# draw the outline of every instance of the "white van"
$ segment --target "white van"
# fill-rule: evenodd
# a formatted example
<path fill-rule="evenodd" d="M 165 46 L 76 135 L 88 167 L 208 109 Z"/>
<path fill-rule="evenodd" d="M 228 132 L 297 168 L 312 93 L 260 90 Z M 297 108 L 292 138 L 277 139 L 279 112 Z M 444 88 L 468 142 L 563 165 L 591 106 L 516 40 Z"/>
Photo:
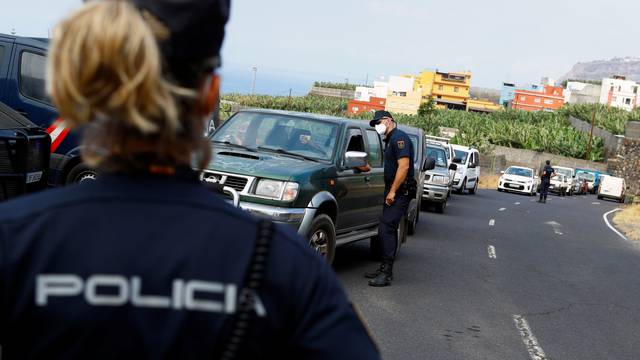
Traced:
<path fill-rule="evenodd" d="M 469 147 L 453 144 L 454 158 L 453 162 L 458 166 L 454 178 L 452 187 L 456 192 L 462 194 L 466 189 L 471 194 L 475 194 L 477 189 L 480 175 L 480 159 L 478 150 Z"/>
<path fill-rule="evenodd" d="M 623 203 L 625 199 L 625 194 L 626 184 L 624 179 L 622 178 L 611 176 L 607 176 L 601 177 L 601 182 L 598 191 L 597 195 L 598 199 L 606 198 L 616 200 Z"/>

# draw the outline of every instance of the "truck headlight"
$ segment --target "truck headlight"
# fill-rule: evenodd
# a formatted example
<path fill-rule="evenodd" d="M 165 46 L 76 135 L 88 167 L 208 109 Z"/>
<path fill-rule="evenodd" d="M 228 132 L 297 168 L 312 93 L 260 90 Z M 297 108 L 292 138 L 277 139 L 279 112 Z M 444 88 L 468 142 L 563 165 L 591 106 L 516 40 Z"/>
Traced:
<path fill-rule="evenodd" d="M 449 181 L 450 180 L 446 177 L 441 175 L 433 175 L 431 179 L 431 181 L 433 184 L 440 185 L 448 185 Z"/>
<path fill-rule="evenodd" d="M 272 199 L 286 201 L 291 201 L 295 200 L 298 194 L 299 186 L 297 183 L 280 181 L 277 180 L 261 179 L 256 186 L 255 195 Z"/>

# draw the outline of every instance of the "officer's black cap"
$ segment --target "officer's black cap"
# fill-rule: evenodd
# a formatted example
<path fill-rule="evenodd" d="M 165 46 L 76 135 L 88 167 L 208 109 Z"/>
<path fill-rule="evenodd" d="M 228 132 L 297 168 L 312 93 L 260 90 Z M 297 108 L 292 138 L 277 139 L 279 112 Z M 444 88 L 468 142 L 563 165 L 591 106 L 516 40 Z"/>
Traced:
<path fill-rule="evenodd" d="M 374 117 L 370 122 L 370 126 L 372 126 L 372 127 L 379 123 L 379 122 L 382 118 L 386 117 L 390 118 L 395 121 L 392 116 L 388 111 L 383 110 L 379 110 L 374 113 Z"/>
<path fill-rule="evenodd" d="M 165 36 L 159 37 L 159 44 L 165 60 L 171 64 L 192 64 L 208 61 L 212 70 L 220 65 L 220 49 L 225 35 L 225 25 L 229 16 L 230 0 L 129 0 L 140 10 L 145 18 L 151 17 L 158 22 L 160 26 L 167 30 Z"/>

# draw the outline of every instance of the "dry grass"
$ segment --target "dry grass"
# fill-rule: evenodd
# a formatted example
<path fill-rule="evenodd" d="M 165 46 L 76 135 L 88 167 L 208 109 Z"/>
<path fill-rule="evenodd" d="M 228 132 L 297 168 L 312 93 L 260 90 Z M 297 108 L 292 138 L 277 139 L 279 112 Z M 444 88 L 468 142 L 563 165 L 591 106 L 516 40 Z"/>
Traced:
<path fill-rule="evenodd" d="M 628 238 L 632 240 L 640 241 L 640 205 L 630 205 L 625 207 L 621 212 L 617 212 L 613 220 L 616 226 L 625 233 Z"/>
<path fill-rule="evenodd" d="M 492 174 L 485 174 L 481 175 L 480 180 L 478 184 L 479 188 L 484 189 L 497 189 L 499 181 L 500 175 Z"/>

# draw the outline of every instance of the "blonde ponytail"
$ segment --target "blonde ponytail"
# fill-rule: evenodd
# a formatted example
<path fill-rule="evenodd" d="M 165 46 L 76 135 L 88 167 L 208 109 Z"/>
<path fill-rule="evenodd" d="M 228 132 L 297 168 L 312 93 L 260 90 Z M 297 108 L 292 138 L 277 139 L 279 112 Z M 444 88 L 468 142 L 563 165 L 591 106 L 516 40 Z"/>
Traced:
<path fill-rule="evenodd" d="M 181 107 L 195 97 L 194 93 L 176 87 L 163 78 L 161 54 L 151 28 L 137 9 L 128 2 L 111 0 L 88 2 L 56 27 L 50 48 L 48 64 L 48 90 L 62 118 L 72 127 L 92 123 L 84 137 L 85 148 L 83 152 L 84 161 L 91 166 L 100 166 L 108 157 L 122 158 L 132 157 L 134 151 L 141 148 L 147 153 L 154 153 L 160 162 L 170 163 L 188 158 L 193 149 L 185 145 L 179 145 L 180 141 L 190 141 L 195 135 L 191 134 L 184 140 L 185 131 L 192 133 L 200 126 L 189 123 L 193 118 L 180 113 Z"/>

